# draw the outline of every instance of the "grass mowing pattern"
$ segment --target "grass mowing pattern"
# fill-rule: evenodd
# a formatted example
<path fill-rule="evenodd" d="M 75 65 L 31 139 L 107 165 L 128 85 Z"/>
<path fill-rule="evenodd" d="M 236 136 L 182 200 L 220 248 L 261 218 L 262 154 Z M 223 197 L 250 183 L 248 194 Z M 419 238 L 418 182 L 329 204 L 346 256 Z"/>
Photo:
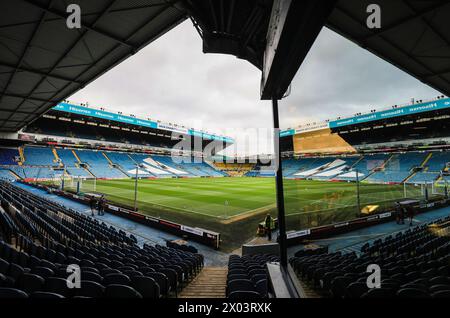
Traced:
<path fill-rule="evenodd" d="M 143 213 L 192 226 L 201 227 L 220 232 L 222 236 L 222 247 L 226 250 L 233 249 L 254 236 L 258 223 L 262 221 L 267 211 L 276 216 L 275 201 L 275 178 L 259 178 L 237 177 L 235 178 L 198 178 L 166 179 L 144 179 L 138 181 L 138 210 Z M 285 179 L 284 183 L 287 229 L 294 230 L 348 220 L 357 217 L 356 183 L 298 180 Z M 392 205 L 393 201 L 404 197 L 404 185 L 386 185 L 361 183 L 360 188 L 361 207 L 371 204 L 376 205 L 382 210 Z M 108 200 L 132 207 L 134 203 L 134 179 L 122 179 L 118 180 L 96 180 L 96 192 L 105 193 Z M 407 186 L 407 197 L 416 198 L 421 195 L 420 187 Z M 81 191 L 86 192 L 94 191 L 93 180 L 84 180 Z M 240 215 L 238 220 L 224 225 L 224 221 Z"/>

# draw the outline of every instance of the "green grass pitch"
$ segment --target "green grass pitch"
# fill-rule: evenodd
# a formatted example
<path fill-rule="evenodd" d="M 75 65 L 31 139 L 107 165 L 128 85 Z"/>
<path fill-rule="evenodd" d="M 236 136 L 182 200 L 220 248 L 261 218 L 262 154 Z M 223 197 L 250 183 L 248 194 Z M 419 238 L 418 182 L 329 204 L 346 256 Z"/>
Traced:
<path fill-rule="evenodd" d="M 275 203 L 275 182 L 273 178 L 204 178 L 160 179 L 143 179 L 138 181 L 138 208 L 144 213 L 149 209 L 159 207 L 209 217 L 221 219 L 227 219 L 254 211 L 272 207 Z M 356 207 L 357 201 L 357 192 L 355 183 L 338 183 L 319 181 L 295 180 L 285 180 L 284 189 L 286 200 L 286 215 L 295 215 L 324 212 L 343 208 Z M 96 180 L 95 192 L 104 193 L 110 201 L 130 206 L 134 205 L 134 191 L 135 181 L 131 179 L 122 179 L 118 180 Z M 404 196 L 404 186 L 396 185 L 364 184 L 363 182 L 360 186 L 360 195 L 361 205 L 390 203 Z M 82 188 L 84 192 L 94 191 L 94 180 L 83 181 Z M 407 197 L 413 197 L 420 194 L 420 188 L 408 186 Z"/>
<path fill-rule="evenodd" d="M 138 189 L 137 204 L 139 212 L 192 226 L 196 226 L 220 232 L 225 246 L 234 247 L 253 237 L 259 222 L 263 220 L 266 212 L 276 216 L 275 182 L 274 178 L 229 177 L 225 178 L 191 178 L 169 179 L 142 179 L 138 181 Z M 358 216 L 356 183 L 298 180 L 284 179 L 284 184 L 287 230 L 294 230 L 352 219 Z M 375 205 L 378 212 L 392 205 L 394 201 L 405 197 L 405 188 L 401 185 L 387 185 L 360 183 L 360 206 Z M 109 201 L 132 207 L 134 203 L 134 179 L 121 179 L 119 180 L 95 180 L 95 192 L 104 193 Z M 421 195 L 421 187 L 407 186 L 406 197 L 415 198 Z M 82 184 L 81 192 L 94 192 L 94 180 L 84 180 Z M 76 184 L 71 184 L 73 190 Z"/>
<path fill-rule="evenodd" d="M 151 208 L 158 207 L 172 209 L 205 217 L 211 217 L 224 219 L 234 216 L 275 203 L 274 186 L 274 180 L 270 179 L 248 178 L 188 178 L 171 179 L 144 179 L 138 181 L 138 208 L 144 213 Z M 97 180 L 96 187 L 96 192 L 105 193 L 110 200 L 130 206 L 134 205 L 134 180 L 123 179 L 121 180 Z M 93 189 L 92 181 L 87 181 L 92 184 L 84 184 L 83 190 Z"/>

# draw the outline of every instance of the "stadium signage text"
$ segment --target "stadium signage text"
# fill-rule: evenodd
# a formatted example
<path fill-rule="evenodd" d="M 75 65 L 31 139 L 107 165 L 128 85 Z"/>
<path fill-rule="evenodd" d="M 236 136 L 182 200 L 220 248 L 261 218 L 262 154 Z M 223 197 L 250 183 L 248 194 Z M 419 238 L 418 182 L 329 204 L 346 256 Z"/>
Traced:
<path fill-rule="evenodd" d="M 298 231 L 290 232 L 286 234 L 287 238 L 287 239 L 299 237 L 304 236 L 310 235 L 311 232 L 310 229 L 305 229 L 307 230 L 302 230 Z"/>
<path fill-rule="evenodd" d="M 187 226 L 182 225 L 181 228 L 181 230 L 200 236 L 203 236 L 203 231 L 202 231 L 198 229 Z"/>
<path fill-rule="evenodd" d="M 386 118 L 391 118 L 406 115 L 414 114 L 431 111 L 448 108 L 450 107 L 450 99 L 442 99 L 431 102 L 413 105 L 407 106 L 394 110 L 389 110 L 377 112 L 369 115 L 363 115 L 345 119 L 341 120 L 331 121 L 329 123 L 329 128 L 335 128 L 355 124 L 373 121 Z"/>
<path fill-rule="evenodd" d="M 82 106 L 75 105 L 63 102 L 54 107 L 53 110 L 82 115 L 129 124 L 138 126 L 164 130 L 184 134 L 200 137 L 209 140 L 217 140 L 232 143 L 234 142 L 233 138 L 218 136 L 211 134 L 204 133 L 190 129 L 175 127 L 167 124 L 159 123 L 153 121 L 136 118 L 131 116 L 127 116 L 106 111 L 103 111 Z"/>
<path fill-rule="evenodd" d="M 391 212 L 387 212 L 385 213 L 379 214 L 379 217 L 380 219 L 389 217 L 393 214 Z"/>
<path fill-rule="evenodd" d="M 397 109 L 381 111 L 370 114 L 367 114 L 339 120 L 331 121 L 328 123 L 321 125 L 320 128 L 336 128 L 373 121 L 384 119 L 391 118 L 432 111 L 449 108 L 450 106 L 450 98 L 423 103 L 411 105 L 403 107 Z M 280 131 L 280 137 L 292 136 L 304 131 L 311 131 L 320 127 L 317 126 Z"/>

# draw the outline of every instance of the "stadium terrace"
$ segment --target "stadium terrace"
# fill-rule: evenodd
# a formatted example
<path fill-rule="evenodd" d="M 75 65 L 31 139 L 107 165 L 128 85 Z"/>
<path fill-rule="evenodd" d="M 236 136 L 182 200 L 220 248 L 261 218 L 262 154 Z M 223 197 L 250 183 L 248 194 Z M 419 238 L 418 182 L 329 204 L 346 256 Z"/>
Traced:
<path fill-rule="evenodd" d="M 307 298 L 346 299 L 450 298 L 450 56 L 450 1 L 379 0 L 375 3 L 347 0 L 314 1 L 268 0 L 228 1 L 187 0 L 167 1 L 144 0 L 136 1 L 78 0 L 68 6 L 64 1 L 13 0 L 0 2 L 0 229 L 0 301 L 17 299 L 40 301 L 111 299 L 138 300 L 153 311 L 160 305 L 166 313 L 199 313 L 209 317 L 219 310 L 233 312 L 275 312 L 292 304 L 296 314 L 304 310 Z M 127 66 L 129 56 L 145 54 L 144 47 L 162 45 L 156 40 L 191 24 L 204 53 L 229 54 L 250 64 L 260 75 L 259 87 L 243 87 L 271 103 L 258 103 L 258 107 L 271 106 L 273 127 L 274 152 L 247 156 L 225 156 L 238 139 L 182 125 L 134 115 L 66 100 L 78 92 L 88 92 L 89 85 L 120 64 Z M 318 37 L 328 34 L 351 41 L 352 63 L 330 86 L 346 93 L 345 100 L 355 99 L 361 88 L 389 85 L 401 101 L 409 91 L 431 92 L 436 97 L 358 113 L 280 130 L 280 109 L 296 88 L 291 83 L 308 80 L 302 67 L 308 54 L 321 56 L 313 45 Z M 403 86 L 395 81 L 376 83 L 366 78 L 368 71 L 355 69 L 362 50 L 396 67 L 391 78 L 403 72 L 418 80 Z M 241 70 L 226 65 L 207 74 L 223 77 L 220 83 L 241 77 Z M 146 76 L 159 72 L 149 54 L 137 69 Z M 190 63 L 180 41 L 172 41 L 170 51 L 183 56 L 183 63 Z M 187 90 L 173 73 L 174 96 Z M 343 52 L 326 47 L 328 58 L 338 62 Z M 342 87 L 344 75 L 357 78 L 357 87 Z M 118 94 L 125 91 L 122 75 L 112 81 Z M 193 105 L 183 102 L 173 106 L 176 111 L 194 111 Z M 209 102 L 209 87 L 202 87 L 202 91 L 190 92 Z M 167 58 L 178 73 L 186 68 Z M 289 298 L 280 307 L 270 306 L 281 298 Z M 292 98 L 289 107 L 312 107 L 298 103 Z M 247 112 L 254 121 L 260 108 Z M 218 308 L 211 298 L 225 299 Z M 212 106 L 226 108 L 228 100 Z M 318 101 L 323 87 L 315 87 Z M 317 107 L 318 117 L 328 110 Z M 327 63 L 318 63 L 323 70 L 331 64 Z M 201 298 L 200 303 L 185 299 Z M 221 83 L 220 90 L 231 89 Z M 131 93 L 145 95 L 138 89 Z"/>

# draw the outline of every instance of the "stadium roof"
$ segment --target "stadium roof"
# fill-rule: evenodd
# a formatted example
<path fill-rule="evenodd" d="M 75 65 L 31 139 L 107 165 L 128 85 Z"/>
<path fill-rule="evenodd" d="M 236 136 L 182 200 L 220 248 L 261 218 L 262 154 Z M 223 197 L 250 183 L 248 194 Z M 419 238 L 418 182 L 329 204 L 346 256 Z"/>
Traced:
<path fill-rule="evenodd" d="M 151 42 L 190 16 L 203 40 L 204 53 L 227 53 L 245 59 L 261 69 L 266 46 L 265 42 L 273 0 L 220 1 L 202 0 L 75 0 L 70 2 L 82 5 L 82 29 L 67 29 L 66 24 L 67 13 L 64 1 L 49 0 L 0 1 L 0 131 L 17 131 L 66 98 Z M 450 95 L 450 5 L 448 1 L 390 0 L 377 0 L 382 10 L 382 29 L 369 29 L 366 24 L 367 14 L 366 9 L 372 0 L 339 0 L 326 25 L 344 36 L 445 94 Z M 303 50 L 294 52 L 302 59 L 284 69 L 298 68 L 310 45 L 305 45 Z M 298 38 L 310 39 L 315 30 L 302 28 Z M 301 47 L 300 43 L 292 43 Z M 296 74 L 291 70 L 289 74 Z"/>
<path fill-rule="evenodd" d="M 450 1 L 390 0 L 339 0 L 327 23 L 328 27 L 385 60 L 446 95 L 450 96 Z M 367 6 L 372 3 L 377 3 L 381 9 L 381 29 L 368 29 L 366 22 L 369 13 L 366 12 Z"/>
<path fill-rule="evenodd" d="M 69 29 L 66 25 L 66 1 L 42 0 L 0 1 L 0 131 L 16 131 L 32 121 L 59 102 L 83 87 L 178 24 L 186 18 L 185 11 L 174 6 L 174 1 L 154 0 L 99 0 L 91 1 L 75 0 L 69 2 L 81 5 L 82 29 Z"/>

